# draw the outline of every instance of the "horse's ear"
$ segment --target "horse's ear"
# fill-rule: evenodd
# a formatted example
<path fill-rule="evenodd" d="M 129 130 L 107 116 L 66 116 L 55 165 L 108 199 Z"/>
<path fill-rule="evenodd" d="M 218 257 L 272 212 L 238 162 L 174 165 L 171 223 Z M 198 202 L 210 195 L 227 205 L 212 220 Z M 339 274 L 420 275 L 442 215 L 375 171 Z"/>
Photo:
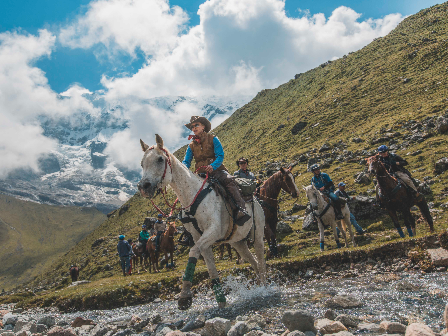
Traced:
<path fill-rule="evenodd" d="M 150 147 L 145 143 L 144 142 L 144 141 L 140 139 L 140 143 L 143 151 L 146 152 L 146 150 Z"/>
<path fill-rule="evenodd" d="M 158 148 L 161 149 L 163 148 L 163 140 L 157 133 L 156 136 L 156 143 Z"/>

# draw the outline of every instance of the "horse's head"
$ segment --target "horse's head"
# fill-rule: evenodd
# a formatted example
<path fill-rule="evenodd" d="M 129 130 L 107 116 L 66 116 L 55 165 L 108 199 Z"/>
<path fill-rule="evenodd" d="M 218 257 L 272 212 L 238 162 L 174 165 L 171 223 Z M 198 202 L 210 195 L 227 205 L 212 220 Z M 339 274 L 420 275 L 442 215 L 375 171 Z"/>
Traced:
<path fill-rule="evenodd" d="M 168 233 L 171 237 L 172 236 L 176 233 L 177 233 L 177 231 L 176 227 L 175 222 L 170 222 L 169 225 L 168 229 Z"/>
<path fill-rule="evenodd" d="M 309 201 L 311 205 L 312 209 L 318 209 L 318 196 L 319 198 L 318 190 L 313 186 L 315 185 L 310 185 L 305 187 L 303 185 L 303 190 L 304 190 Z"/>
<path fill-rule="evenodd" d="M 378 174 L 384 167 L 384 166 L 379 159 L 378 155 L 376 155 L 369 157 L 367 160 L 368 169 L 368 173 L 371 174 L 378 175 Z"/>
<path fill-rule="evenodd" d="M 282 177 L 282 179 L 281 188 L 287 192 L 292 196 L 294 197 L 298 197 L 299 193 L 299 191 L 295 183 L 295 179 L 291 171 L 292 170 L 292 166 L 290 166 L 290 167 L 286 169 L 282 167 L 280 170 Z"/>
<path fill-rule="evenodd" d="M 154 196 L 155 191 L 168 185 L 172 181 L 171 160 L 169 152 L 163 146 L 163 140 L 160 136 L 156 134 L 156 146 L 149 146 L 140 139 L 141 146 L 144 153 L 141 163 L 143 171 L 142 178 L 137 186 L 142 197 L 151 198 Z"/>

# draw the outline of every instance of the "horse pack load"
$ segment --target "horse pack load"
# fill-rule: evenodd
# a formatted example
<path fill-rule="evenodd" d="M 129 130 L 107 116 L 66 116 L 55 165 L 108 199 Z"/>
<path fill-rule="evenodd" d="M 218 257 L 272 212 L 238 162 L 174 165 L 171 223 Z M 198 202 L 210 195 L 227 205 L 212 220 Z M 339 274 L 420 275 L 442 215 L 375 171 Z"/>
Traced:
<path fill-rule="evenodd" d="M 235 178 L 235 180 L 242 193 L 243 196 L 252 196 L 255 191 L 257 187 L 257 182 L 246 178 Z"/>

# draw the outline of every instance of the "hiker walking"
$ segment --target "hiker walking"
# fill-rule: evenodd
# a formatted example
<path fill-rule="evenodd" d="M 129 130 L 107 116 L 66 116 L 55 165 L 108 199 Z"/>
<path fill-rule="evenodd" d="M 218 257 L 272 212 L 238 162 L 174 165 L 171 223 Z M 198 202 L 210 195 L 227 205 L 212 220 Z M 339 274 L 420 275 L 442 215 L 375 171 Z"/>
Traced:
<path fill-rule="evenodd" d="M 128 241 L 124 240 L 125 236 L 124 235 L 120 235 L 119 237 L 119 241 L 117 245 L 117 248 L 123 273 L 123 276 L 127 276 L 129 272 L 130 264 L 130 257 L 132 253 L 132 248 Z"/>
<path fill-rule="evenodd" d="M 236 171 L 235 171 L 233 175 L 240 178 L 244 178 L 249 179 L 253 181 L 256 179 L 254 174 L 249 170 L 248 171 L 248 166 L 249 160 L 246 158 L 242 157 L 236 161 L 236 163 L 239 169 Z"/>
<path fill-rule="evenodd" d="M 215 179 L 224 186 L 236 202 L 237 208 L 233 216 L 235 224 L 242 226 L 251 216 L 245 211 L 245 202 L 233 177 L 228 172 L 226 168 L 223 164 L 224 156 L 224 151 L 221 143 L 217 137 L 209 133 L 211 126 L 210 122 L 204 117 L 192 116 L 189 123 L 184 126 L 193 131 L 194 135 L 190 135 L 187 139 L 192 140 L 187 149 L 184 160 L 182 162 L 186 167 L 190 168 L 193 157 L 196 163 L 195 168 L 199 174 L 207 172 L 209 176 Z M 200 169 L 198 168 L 206 166 Z"/>

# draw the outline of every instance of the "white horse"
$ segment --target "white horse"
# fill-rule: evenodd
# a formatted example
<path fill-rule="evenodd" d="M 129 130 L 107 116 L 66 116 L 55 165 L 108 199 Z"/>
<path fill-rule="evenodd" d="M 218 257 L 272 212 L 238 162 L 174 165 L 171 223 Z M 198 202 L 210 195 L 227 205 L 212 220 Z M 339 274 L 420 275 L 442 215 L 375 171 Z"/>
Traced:
<path fill-rule="evenodd" d="M 228 243 L 237 250 L 241 257 L 250 263 L 262 284 L 266 284 L 266 266 L 264 256 L 264 243 L 263 239 L 265 219 L 263 210 L 259 203 L 255 202 L 253 206 L 246 204 L 246 210 L 252 217 L 242 226 L 234 225 L 233 220 L 222 197 L 214 192 L 209 192 L 199 205 L 194 218 L 197 222 L 196 229 L 194 223 L 183 223 L 187 230 L 192 234 L 195 244 L 190 250 L 188 262 L 183 280 L 182 290 L 178 302 L 179 309 L 188 309 L 191 305 L 193 296 L 191 290 L 195 265 L 201 254 L 205 260 L 219 307 L 224 307 L 226 303 L 225 297 L 220 285 L 218 272 L 215 265 L 212 245 L 219 241 Z M 143 197 L 152 198 L 156 190 L 170 185 L 183 207 L 190 206 L 203 183 L 203 179 L 188 169 L 176 158 L 163 147 L 163 139 L 156 134 L 156 146 L 150 147 L 140 140 L 142 148 L 145 153 L 141 162 L 143 170 L 143 176 L 138 185 L 138 189 Z M 254 243 L 256 258 L 249 250 L 245 239 L 250 233 Z"/>
<path fill-rule="evenodd" d="M 305 192 L 313 210 L 317 210 L 316 217 L 317 218 L 320 235 L 320 247 L 322 252 L 324 249 L 324 227 L 323 222 L 329 225 L 331 225 L 338 248 L 341 247 L 337 233 L 336 226 L 338 227 L 345 241 L 345 246 L 349 247 L 348 241 L 346 233 L 347 227 L 349 232 L 353 246 L 356 246 L 350 220 L 350 211 L 346 203 L 341 209 L 344 219 L 340 220 L 336 220 L 334 210 L 332 206 L 327 208 L 328 204 L 318 189 L 316 189 L 314 185 L 310 185 L 303 188 Z M 323 213 L 326 208 L 328 209 Z"/>

